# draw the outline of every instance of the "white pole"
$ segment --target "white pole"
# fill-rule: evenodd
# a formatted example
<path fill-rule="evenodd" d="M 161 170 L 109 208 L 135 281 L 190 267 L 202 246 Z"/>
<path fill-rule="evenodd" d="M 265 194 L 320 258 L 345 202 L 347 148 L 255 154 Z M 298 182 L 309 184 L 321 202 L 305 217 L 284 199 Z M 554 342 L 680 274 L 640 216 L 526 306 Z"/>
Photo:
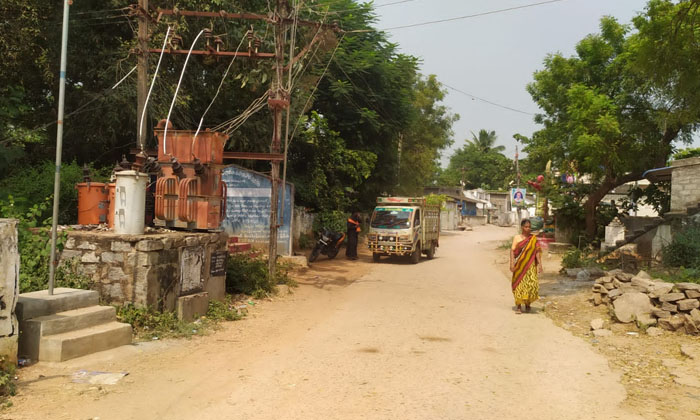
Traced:
<path fill-rule="evenodd" d="M 62 146 L 63 127 L 65 92 L 67 54 L 68 28 L 69 20 L 69 7 L 73 0 L 64 0 L 64 9 L 62 31 L 62 38 L 60 68 L 59 98 L 58 103 L 57 133 L 56 148 L 55 178 L 54 183 L 54 196 L 52 220 L 51 241 L 51 250 L 49 272 L 48 291 L 49 295 L 53 295 L 54 287 L 56 256 L 57 227 L 59 206 L 60 190 L 60 177 Z"/>

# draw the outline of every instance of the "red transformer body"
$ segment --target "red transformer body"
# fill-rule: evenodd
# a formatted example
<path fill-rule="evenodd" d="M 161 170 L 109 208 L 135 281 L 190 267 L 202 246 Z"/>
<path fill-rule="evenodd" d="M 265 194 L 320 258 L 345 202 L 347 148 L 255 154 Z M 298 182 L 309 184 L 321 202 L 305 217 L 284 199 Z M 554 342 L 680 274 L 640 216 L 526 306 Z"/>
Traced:
<path fill-rule="evenodd" d="M 172 123 L 168 125 L 167 136 L 165 130 L 165 120 L 161 120 L 154 131 L 158 141 L 158 162 L 163 172 L 156 181 L 155 198 L 155 215 L 154 224 L 158 226 L 173 227 L 195 230 L 217 230 L 226 214 L 226 186 L 221 177 L 223 166 L 223 151 L 228 135 L 219 132 L 203 131 L 196 135 L 194 131 L 172 129 Z"/>

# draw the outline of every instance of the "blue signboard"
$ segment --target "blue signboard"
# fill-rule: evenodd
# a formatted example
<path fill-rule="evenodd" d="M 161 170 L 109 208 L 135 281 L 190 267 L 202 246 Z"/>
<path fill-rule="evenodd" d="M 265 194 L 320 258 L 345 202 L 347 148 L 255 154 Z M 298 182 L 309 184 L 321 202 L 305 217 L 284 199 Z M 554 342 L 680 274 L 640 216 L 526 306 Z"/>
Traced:
<path fill-rule="evenodd" d="M 254 244 L 267 244 L 269 240 L 269 235 L 271 203 L 271 181 L 269 177 L 260 173 L 235 166 L 229 166 L 222 171 L 222 178 L 227 187 L 227 201 L 226 216 L 222 224 L 225 231 L 230 235 L 239 237 L 241 242 L 246 242 Z M 292 184 L 287 183 L 283 207 L 281 201 L 281 191 L 278 199 L 280 228 L 278 230 L 278 253 L 282 255 L 291 255 L 291 229 L 294 188 Z"/>

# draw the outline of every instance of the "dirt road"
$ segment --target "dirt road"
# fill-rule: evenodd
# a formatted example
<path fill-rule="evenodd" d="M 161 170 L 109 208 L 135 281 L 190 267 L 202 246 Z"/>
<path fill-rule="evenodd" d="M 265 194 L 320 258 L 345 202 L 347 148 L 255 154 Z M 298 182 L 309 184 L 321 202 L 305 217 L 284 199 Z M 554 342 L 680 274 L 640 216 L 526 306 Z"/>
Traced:
<path fill-rule="evenodd" d="M 474 231 L 444 235 L 436 259 L 415 265 L 388 260 L 374 265 L 366 254 L 357 262 L 322 260 L 315 264 L 294 294 L 258 305 L 246 320 L 230 323 L 213 335 L 188 341 L 154 342 L 83 358 L 59 365 L 39 364 L 21 371 L 20 395 L 14 399 L 14 406 L 0 413 L 1 418 L 24 419 L 305 419 L 495 419 L 508 418 L 567 419 L 638 419 L 619 407 L 626 393 L 604 358 L 593 351 L 586 342 L 557 327 L 541 313 L 514 315 L 508 280 L 494 263 L 503 260 L 504 251 L 495 248 L 515 231 L 488 226 Z M 78 369 L 130 372 L 117 385 L 101 387 L 72 383 L 69 376 Z"/>

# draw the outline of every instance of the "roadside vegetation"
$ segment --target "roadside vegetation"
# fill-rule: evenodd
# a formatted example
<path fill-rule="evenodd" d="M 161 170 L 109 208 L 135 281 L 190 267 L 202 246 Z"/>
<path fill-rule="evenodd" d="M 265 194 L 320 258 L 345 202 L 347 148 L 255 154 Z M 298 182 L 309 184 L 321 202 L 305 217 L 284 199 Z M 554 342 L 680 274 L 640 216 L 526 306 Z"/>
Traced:
<path fill-rule="evenodd" d="M 233 321 L 241 319 L 247 313 L 246 306 L 247 299 L 240 301 L 235 300 L 233 295 L 227 295 L 223 302 L 215 301 L 210 301 L 208 310 L 206 315 L 200 317 L 192 322 L 186 322 L 178 319 L 174 311 L 160 311 L 152 307 L 137 307 L 131 304 L 116 307 L 118 321 L 131 324 L 135 338 L 141 340 L 157 340 L 167 338 L 188 338 L 209 333 L 213 330 L 223 321 Z"/>

